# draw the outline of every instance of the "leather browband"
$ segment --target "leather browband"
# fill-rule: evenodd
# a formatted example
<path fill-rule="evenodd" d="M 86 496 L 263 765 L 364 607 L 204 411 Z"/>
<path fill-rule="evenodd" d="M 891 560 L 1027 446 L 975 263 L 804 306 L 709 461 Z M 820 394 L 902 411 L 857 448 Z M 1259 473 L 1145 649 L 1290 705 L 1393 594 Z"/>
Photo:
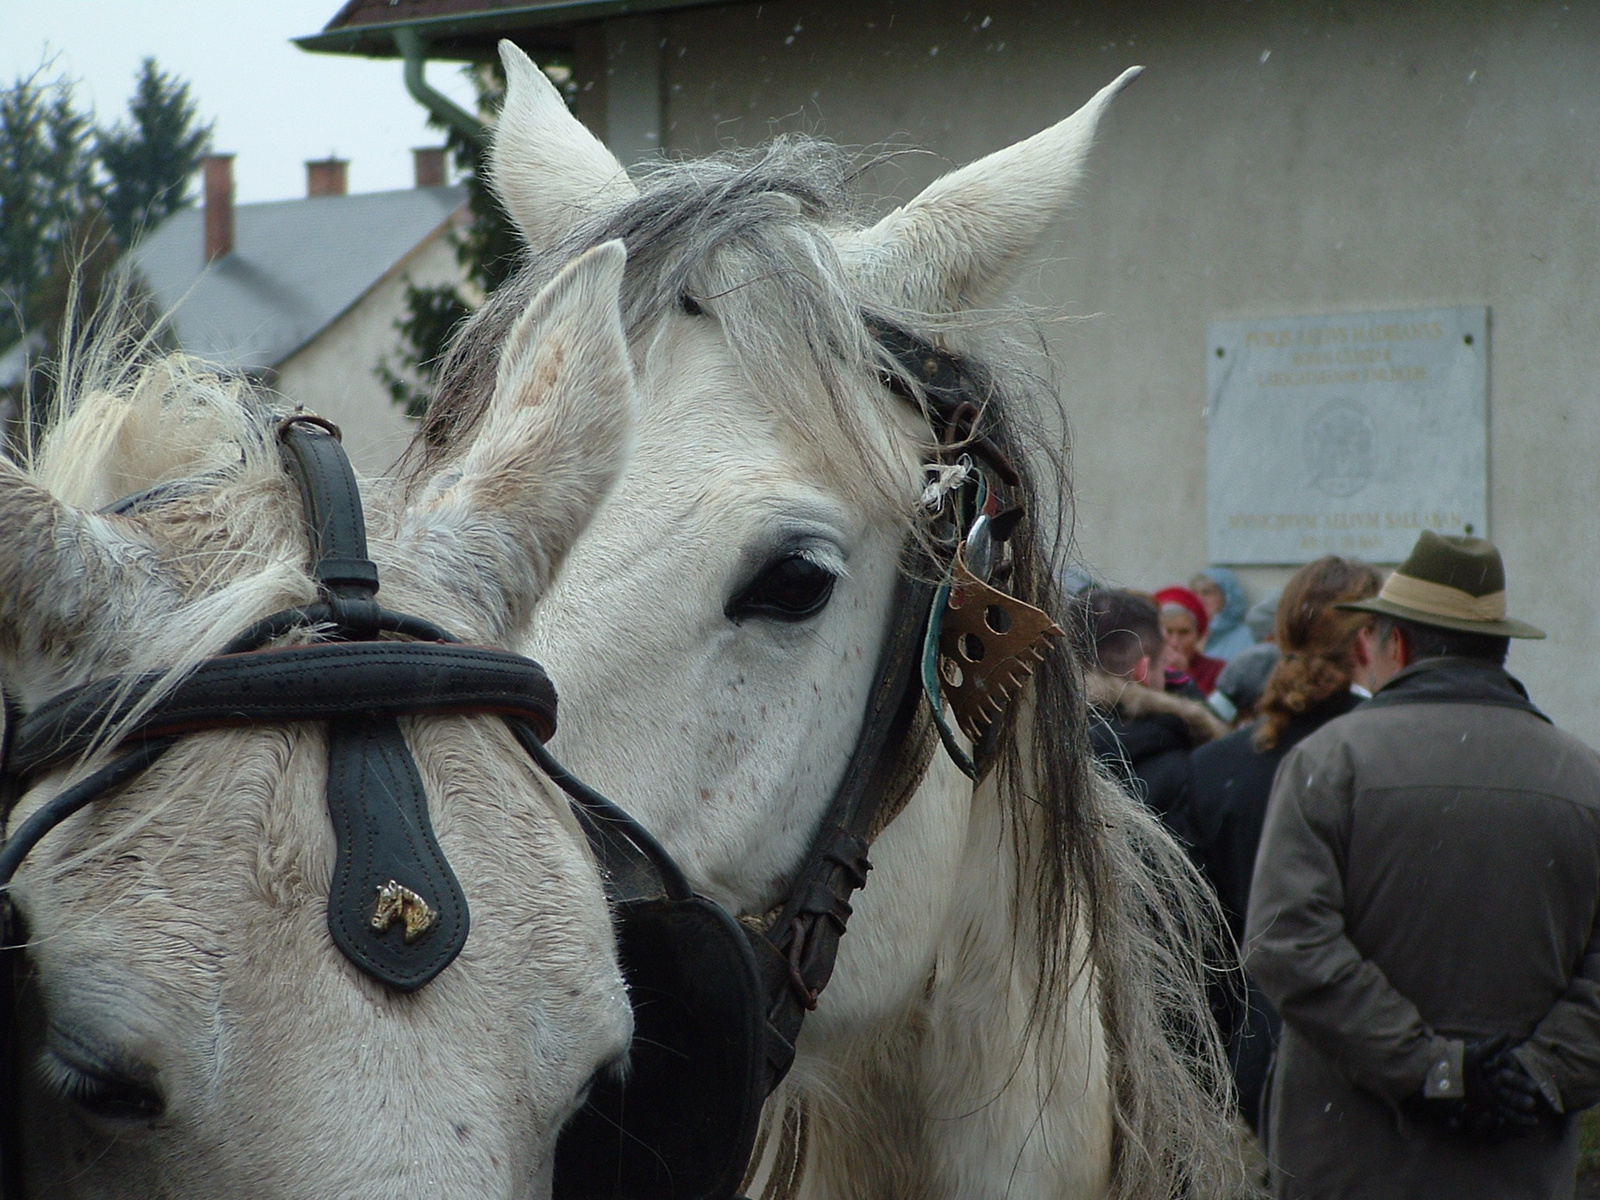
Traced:
<path fill-rule="evenodd" d="M 482 712 L 516 716 L 528 721 L 545 741 L 555 731 L 556 689 L 539 665 L 519 656 L 486 648 L 434 643 L 360 642 L 320 644 L 223 656 L 204 661 L 122 735 L 152 737 L 220 727 L 294 721 L 324 721 L 336 718 Z M 7 766 L 10 773 L 22 778 L 88 751 L 102 730 L 136 708 L 162 676 L 154 672 L 132 682 L 114 677 L 99 680 L 56 696 L 18 722 Z"/>
<path fill-rule="evenodd" d="M 427 621 L 387 610 L 377 602 L 378 573 L 368 556 L 359 490 L 334 426 L 299 413 L 280 423 L 278 433 L 286 466 L 299 487 L 308 523 L 319 603 L 269 616 L 235 639 L 226 653 L 202 663 L 128 727 L 116 730 L 126 743 L 117 758 L 42 804 L 0 847 L 0 888 L 44 833 L 108 790 L 153 764 L 182 734 L 208 728 L 300 720 L 326 722 L 328 753 L 327 806 L 335 837 L 335 872 L 328 899 L 329 934 L 344 954 L 367 974 L 399 992 L 415 991 L 449 965 L 465 943 L 470 922 L 466 897 L 434 835 L 422 779 L 397 722 L 401 714 L 495 712 L 533 741 L 554 732 L 555 692 L 540 666 L 517 655 L 460 644 Z M 17 795 L 26 775 L 89 750 L 99 736 L 149 695 L 160 675 L 103 679 L 56 697 L 19 723 L 0 776 L 7 798 Z M 335 642 L 273 650 L 257 648 L 299 626 L 321 626 Z M 382 632 L 443 640 L 436 642 L 377 641 Z"/>

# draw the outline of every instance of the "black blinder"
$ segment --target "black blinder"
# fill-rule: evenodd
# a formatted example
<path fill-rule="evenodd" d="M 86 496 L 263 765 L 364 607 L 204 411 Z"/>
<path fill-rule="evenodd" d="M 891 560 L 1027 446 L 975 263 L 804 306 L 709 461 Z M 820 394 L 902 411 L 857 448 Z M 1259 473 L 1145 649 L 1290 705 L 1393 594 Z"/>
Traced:
<path fill-rule="evenodd" d="M 726 1200 L 737 1193 L 750 1157 L 764 1099 L 764 1002 L 747 936 L 725 910 L 703 897 L 632 899 L 617 905 L 619 951 L 636 1027 L 626 1077 L 598 1081 L 585 1105 L 562 1132 L 556 1153 L 554 1195 L 563 1200 Z"/>
<path fill-rule="evenodd" d="M 671 856 L 627 812 L 568 772 L 525 727 L 513 722 L 512 730 L 539 767 L 569 796 L 602 868 L 615 917 L 620 962 L 636 1023 L 626 1072 L 622 1079 L 602 1079 L 560 1135 L 555 1156 L 553 1195 L 560 1200 L 729 1200 L 736 1196 L 751 1156 L 766 1095 L 766 1002 L 749 936 L 726 910 L 695 892 Z"/>

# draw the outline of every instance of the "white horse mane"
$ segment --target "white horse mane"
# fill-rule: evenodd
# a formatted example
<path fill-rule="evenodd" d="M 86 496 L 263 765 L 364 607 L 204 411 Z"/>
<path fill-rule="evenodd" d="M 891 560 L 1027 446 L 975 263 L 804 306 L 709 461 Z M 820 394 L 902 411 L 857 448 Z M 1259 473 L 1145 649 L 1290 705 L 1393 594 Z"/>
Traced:
<path fill-rule="evenodd" d="M 149 341 L 129 334 L 132 318 L 115 304 L 102 315 L 108 330 L 82 345 L 63 367 L 49 418 L 38 431 L 23 469 L 28 479 L 63 503 L 95 515 L 117 500 L 155 489 L 161 512 L 159 551 L 144 536 L 131 536 L 117 517 L 90 515 L 96 533 L 120 551 L 104 560 L 85 555 L 81 564 L 87 573 L 114 571 L 118 577 L 86 580 L 86 589 L 101 601 L 86 617 L 94 624 L 97 653 L 63 660 L 37 676 L 14 679 L 26 703 L 97 676 L 162 671 L 166 678 L 121 725 L 131 725 L 175 682 L 220 648 L 253 617 L 314 599 L 317 585 L 309 578 L 303 522 L 273 441 L 273 398 L 244 379 L 223 374 L 185 354 L 156 352 Z M 119 741 L 119 726 L 102 731 L 105 746 Z M 80 774 L 101 764 L 93 754 L 77 768 Z M 166 620 L 151 622 L 149 613 L 166 613 Z"/>
<path fill-rule="evenodd" d="M 959 349 L 988 384 L 993 436 L 1023 471 L 1027 512 L 1011 591 L 1070 625 L 1073 620 L 1052 576 L 1070 541 L 1070 512 L 1049 502 L 1050 492 L 1065 494 L 1065 472 L 1034 432 L 1059 402 L 1043 372 L 1016 366 L 1040 363 L 1038 327 L 1024 312 L 913 310 L 864 293 L 836 246 L 861 226 L 850 188 L 858 166 L 847 153 L 816 139 L 786 135 L 761 148 L 642 168 L 636 197 L 619 192 L 549 245 L 537 246 L 525 269 L 489 300 L 454 343 L 410 466 L 421 475 L 466 447 L 491 390 L 497 350 L 526 298 L 576 253 L 615 238 L 630 250 L 623 290 L 624 319 L 635 361 L 644 361 L 668 313 L 712 309 L 736 363 L 803 460 L 851 498 L 878 512 L 885 508 L 898 451 L 882 431 L 905 426 L 908 407 L 883 389 L 862 386 L 900 368 L 869 335 L 863 317 L 880 316 L 934 344 Z M 1092 970 L 1110 1051 L 1117 1134 L 1113 1178 L 1117 1195 L 1208 1194 L 1230 1188 L 1239 1170 L 1227 1110 L 1225 1072 L 1202 987 L 1221 955 L 1212 951 L 1216 918 L 1202 881 L 1150 814 L 1099 775 L 1088 746 L 1079 662 L 1057 652 L 1036 673 L 1030 714 L 1009 724 L 1002 740 L 998 777 L 1015 889 L 1011 916 L 1036 982 L 1027 1023 L 1042 1078 L 1064 1052 L 1072 1010 L 1067 997 Z M 916 512 L 901 504 L 890 514 L 913 530 Z M 881 407 L 869 420 L 857 407 L 865 393 Z"/>

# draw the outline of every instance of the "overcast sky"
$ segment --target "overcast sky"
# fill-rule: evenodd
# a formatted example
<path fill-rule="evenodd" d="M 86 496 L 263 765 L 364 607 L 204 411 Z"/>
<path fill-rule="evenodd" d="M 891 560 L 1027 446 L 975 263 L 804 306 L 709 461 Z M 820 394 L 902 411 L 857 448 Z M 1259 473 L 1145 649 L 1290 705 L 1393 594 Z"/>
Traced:
<path fill-rule="evenodd" d="M 442 134 L 425 126 L 425 113 L 405 91 L 399 61 L 306 53 L 288 39 L 320 30 L 342 5 L 335 0 L 0 0 L 0 83 L 6 86 L 44 66 L 45 77 L 65 76 L 78 81 L 80 102 L 94 107 L 102 124 L 124 114 L 141 58 L 153 54 L 162 68 L 187 80 L 204 119 L 215 121 L 215 150 L 235 153 L 236 194 L 240 204 L 304 195 L 304 161 L 334 154 L 350 160 L 349 186 L 356 193 L 412 186 L 411 147 L 442 144 Z M 430 65 L 428 82 L 467 106 L 472 105 L 472 90 L 455 64 Z"/>

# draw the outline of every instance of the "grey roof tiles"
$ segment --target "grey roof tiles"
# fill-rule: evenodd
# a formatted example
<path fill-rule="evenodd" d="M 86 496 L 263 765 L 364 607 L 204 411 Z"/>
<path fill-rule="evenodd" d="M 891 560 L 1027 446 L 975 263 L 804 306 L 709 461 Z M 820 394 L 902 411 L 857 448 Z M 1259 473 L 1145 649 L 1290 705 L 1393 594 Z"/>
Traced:
<path fill-rule="evenodd" d="M 174 214 L 136 246 L 132 255 L 160 310 L 173 312 L 176 335 L 184 350 L 222 366 L 253 371 L 278 366 L 328 326 L 450 218 L 465 203 L 466 190 L 458 185 L 242 205 L 235 209 L 234 252 L 207 265 L 203 258 L 203 213 L 197 207 Z"/>

